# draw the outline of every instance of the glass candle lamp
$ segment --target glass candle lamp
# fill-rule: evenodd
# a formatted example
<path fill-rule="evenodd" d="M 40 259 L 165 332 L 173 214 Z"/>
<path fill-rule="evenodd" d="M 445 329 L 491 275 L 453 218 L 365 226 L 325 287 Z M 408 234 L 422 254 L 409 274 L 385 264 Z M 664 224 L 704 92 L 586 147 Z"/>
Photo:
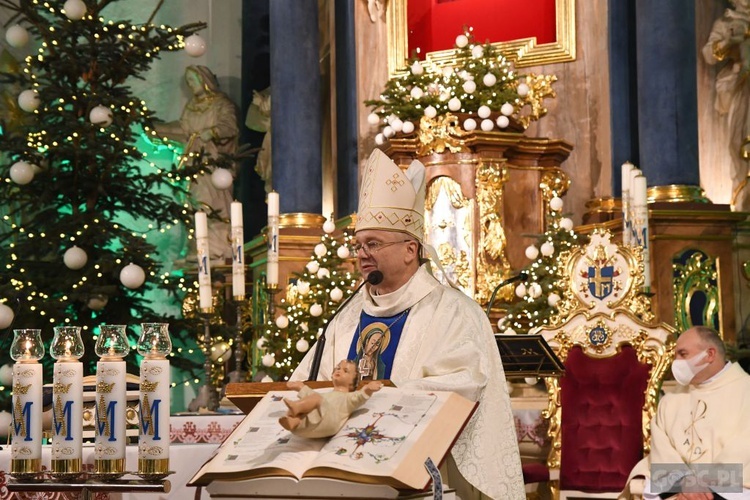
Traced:
<path fill-rule="evenodd" d="M 12 426 L 11 457 L 11 475 L 18 478 L 33 477 L 41 471 L 42 437 L 42 365 L 38 362 L 44 355 L 44 346 L 41 339 L 41 329 L 16 329 L 10 350 L 11 358 L 16 362 L 13 367 Z"/>

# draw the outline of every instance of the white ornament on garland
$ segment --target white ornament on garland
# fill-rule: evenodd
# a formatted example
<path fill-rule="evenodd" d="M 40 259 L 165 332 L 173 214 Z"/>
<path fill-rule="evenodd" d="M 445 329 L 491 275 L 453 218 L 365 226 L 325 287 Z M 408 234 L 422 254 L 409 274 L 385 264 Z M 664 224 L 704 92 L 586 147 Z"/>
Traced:
<path fill-rule="evenodd" d="M 433 118 L 437 115 L 437 111 L 435 107 L 431 105 L 427 106 L 424 110 L 424 115 L 428 118 Z"/>
<path fill-rule="evenodd" d="M 503 129 L 508 127 L 510 122 L 508 117 L 503 115 L 501 115 L 496 119 L 496 123 L 499 128 Z"/>
<path fill-rule="evenodd" d="M 89 115 L 89 119 L 91 123 L 95 125 L 100 127 L 105 128 L 112 124 L 113 119 L 113 115 L 112 110 L 108 107 L 102 105 L 98 105 L 91 109 Z"/>
<path fill-rule="evenodd" d="M 541 286 L 537 283 L 533 283 L 529 286 L 528 291 L 529 295 L 534 299 L 535 299 L 541 296 L 542 292 L 542 290 Z"/>
<path fill-rule="evenodd" d="M 103 310 L 106 306 L 108 302 L 109 297 L 104 294 L 94 294 L 90 296 L 88 300 L 87 305 L 91 310 L 95 311 L 99 311 Z"/>
<path fill-rule="evenodd" d="M 532 260 L 536 260 L 539 254 L 539 250 L 537 249 L 535 245 L 529 245 L 525 250 L 525 255 L 528 259 Z"/>
<path fill-rule="evenodd" d="M 343 291 L 339 288 L 337 287 L 332 290 L 331 289 L 330 295 L 331 299 L 335 302 L 339 302 L 343 297 Z"/>
<path fill-rule="evenodd" d="M 461 101 L 456 97 L 454 97 L 449 100 L 448 105 L 449 109 L 452 111 L 456 111 L 460 110 L 461 106 Z"/>
<path fill-rule="evenodd" d="M 266 375 L 259 381 L 266 383 L 273 382 L 273 380 L 270 376 Z"/>
<path fill-rule="evenodd" d="M 517 92 L 520 97 L 525 97 L 529 92 L 529 86 L 525 83 L 520 83 L 517 88 Z"/>
<path fill-rule="evenodd" d="M 409 121 L 407 121 L 403 123 L 402 132 L 405 134 L 410 134 L 415 131 L 415 126 L 413 122 Z"/>
<path fill-rule="evenodd" d="M 403 122 L 400 118 L 395 118 L 391 123 L 391 127 L 393 128 L 395 134 L 396 133 L 401 132 L 403 126 Z"/>
<path fill-rule="evenodd" d="M 417 100 L 423 97 L 424 93 L 424 91 L 419 87 L 413 87 L 410 92 L 410 94 L 413 99 Z"/>
<path fill-rule="evenodd" d="M 496 84 L 497 80 L 496 76 L 495 75 L 491 73 L 487 73 L 483 78 L 483 82 L 485 86 L 490 87 L 494 86 Z"/>
<path fill-rule="evenodd" d="M 367 118 L 368 123 L 371 125 L 378 125 L 380 122 L 380 116 L 376 113 L 370 113 Z"/>
<path fill-rule="evenodd" d="M 14 48 L 21 48 L 25 46 L 28 42 L 30 38 L 29 32 L 23 26 L 16 24 L 7 29 L 5 37 L 9 45 Z"/>
<path fill-rule="evenodd" d="M 325 279 L 330 277 L 330 271 L 326 268 L 320 268 L 316 274 L 319 280 L 320 279 Z"/>
<path fill-rule="evenodd" d="M 383 145 L 385 141 L 385 138 L 383 134 L 382 133 L 378 133 L 375 137 L 375 141 L 376 145 Z"/>
<path fill-rule="evenodd" d="M 336 228 L 335 224 L 331 219 L 327 219 L 324 223 L 322 227 L 323 231 L 327 234 L 330 234 L 334 232 Z"/>
<path fill-rule="evenodd" d="M 320 304 L 314 303 L 310 308 L 310 313 L 313 317 L 317 317 L 321 316 L 323 312 L 323 308 Z"/>
<path fill-rule="evenodd" d="M 326 245 L 322 243 L 318 243 L 314 248 L 314 252 L 317 257 L 322 257 L 326 255 L 328 250 L 327 249 Z"/>
<path fill-rule="evenodd" d="M 25 185 L 29 183 L 33 180 L 35 172 L 34 166 L 24 161 L 18 161 L 11 166 L 9 173 L 11 180 L 18 185 Z"/>
<path fill-rule="evenodd" d="M 467 45 L 469 41 L 467 36 L 463 34 L 456 36 L 455 44 L 460 48 L 462 48 Z"/>
<path fill-rule="evenodd" d="M 4 303 L 0 303 L 0 330 L 7 328 L 12 324 L 14 316 L 14 311 L 9 306 Z"/>
<path fill-rule="evenodd" d="M 64 263 L 69 269 L 74 270 L 78 270 L 82 268 L 86 265 L 88 257 L 85 251 L 79 247 L 74 245 L 66 250 L 63 256 Z"/>
<path fill-rule="evenodd" d="M 554 252 L 554 246 L 552 242 L 546 241 L 541 245 L 540 250 L 543 256 L 547 257 L 551 256 Z"/>
<path fill-rule="evenodd" d="M 472 131 L 476 129 L 477 125 L 476 121 L 472 118 L 468 118 L 464 121 L 463 126 L 463 128 L 467 131 Z"/>
<path fill-rule="evenodd" d="M 224 190 L 229 189 L 232 185 L 233 181 L 233 177 L 232 173 L 229 169 L 223 168 L 215 168 L 211 175 L 211 182 L 214 187 L 219 190 Z"/>
<path fill-rule="evenodd" d="M 504 334 L 511 335 L 516 335 L 517 333 L 514 329 L 510 328 L 507 328 L 504 332 Z"/>
<path fill-rule="evenodd" d="M 320 267 L 318 262 L 313 260 L 313 261 L 308 262 L 306 265 L 306 269 L 307 269 L 309 273 L 313 274 L 317 272 L 319 268 Z"/>
<path fill-rule="evenodd" d="M 488 106 L 484 105 L 483 105 L 478 108 L 477 113 L 479 117 L 484 119 L 488 118 L 491 114 L 491 110 Z"/>
<path fill-rule="evenodd" d="M 135 289 L 140 287 L 145 281 L 146 276 L 144 270 L 138 264 L 130 263 L 121 270 L 120 275 L 120 280 L 124 286 L 130 289 Z"/>
<path fill-rule="evenodd" d="M 272 353 L 267 353 L 269 354 L 265 354 L 262 358 L 262 362 L 263 366 L 270 367 L 274 365 L 275 361 L 275 355 Z"/>
<path fill-rule="evenodd" d="M 555 307 L 560 300 L 561 299 L 559 295 L 555 293 L 550 293 L 547 299 L 548 306 Z"/>
<path fill-rule="evenodd" d="M 559 223 L 561 228 L 567 231 L 571 231 L 572 230 L 574 226 L 573 221 L 569 218 L 565 217 L 567 218 L 562 218 Z"/>
<path fill-rule="evenodd" d="M 256 347 L 261 350 L 264 350 L 268 340 L 262 337 L 256 341 Z"/>
<path fill-rule="evenodd" d="M 206 51 L 207 46 L 205 40 L 201 36 L 197 34 L 193 34 L 186 38 L 184 42 L 185 44 L 185 50 L 188 55 L 192 57 L 199 57 L 203 55 Z"/>
<path fill-rule="evenodd" d="M 521 283 L 515 288 L 515 293 L 517 297 L 522 298 L 526 295 L 527 291 L 525 284 Z"/>
<path fill-rule="evenodd" d="M 383 128 L 383 129 L 382 133 L 385 138 L 389 138 L 393 137 L 394 134 L 395 136 L 395 131 L 392 126 L 388 125 Z"/>
<path fill-rule="evenodd" d="M 411 73 L 416 76 L 422 75 L 424 71 L 424 69 L 422 65 L 421 65 L 419 61 L 416 61 L 412 64 L 411 69 Z"/>
<path fill-rule="evenodd" d="M 302 295 L 307 295 L 310 291 L 310 284 L 307 282 L 302 280 L 298 280 L 297 284 L 297 288 L 298 292 Z"/>
<path fill-rule="evenodd" d="M 19 106 L 23 111 L 28 112 L 32 112 L 38 109 L 41 103 L 40 97 L 37 91 L 33 89 L 28 89 L 21 92 L 18 97 L 18 102 Z"/>
<path fill-rule="evenodd" d="M 563 201 L 560 197 L 556 196 L 550 200 L 550 208 L 555 211 L 560 211 L 563 207 Z"/>
<path fill-rule="evenodd" d="M 493 130 L 494 128 L 494 122 L 489 119 L 485 119 L 481 122 L 480 126 L 483 131 L 488 132 Z"/>
<path fill-rule="evenodd" d="M 467 81 L 463 83 L 462 87 L 465 92 L 469 94 L 472 94 L 476 89 L 476 84 L 475 82 L 471 80 L 467 80 Z"/>
<path fill-rule="evenodd" d="M 472 51 L 472 57 L 476 59 L 481 58 L 484 54 L 484 48 L 480 45 L 476 45 L 472 48 L 471 53 Z"/>
<path fill-rule="evenodd" d="M 347 259 L 350 255 L 350 251 L 348 247 L 344 245 L 338 247 L 337 252 L 338 257 L 342 259 Z"/>
<path fill-rule="evenodd" d="M 215 363 L 223 363 L 230 359 L 232 355 L 232 349 L 227 342 L 218 342 L 211 347 L 211 352 L 210 356 L 211 360 Z"/>
<path fill-rule="evenodd" d="M 284 329 L 288 327 L 289 323 L 289 320 L 287 316 L 282 314 L 283 315 L 278 316 L 275 321 L 276 326 L 280 329 Z"/>
<path fill-rule="evenodd" d="M 307 352 L 309 349 L 309 343 L 306 339 L 302 338 L 296 342 L 295 347 L 296 348 L 298 352 L 303 353 Z"/>
<path fill-rule="evenodd" d="M 500 112 L 504 115 L 507 116 L 511 116 L 514 112 L 515 110 L 512 104 L 507 102 L 501 106 Z"/>
<path fill-rule="evenodd" d="M 76 21 L 83 19 L 87 11 L 85 3 L 81 0 L 66 0 L 63 6 L 64 12 L 66 17 L 71 20 Z"/>

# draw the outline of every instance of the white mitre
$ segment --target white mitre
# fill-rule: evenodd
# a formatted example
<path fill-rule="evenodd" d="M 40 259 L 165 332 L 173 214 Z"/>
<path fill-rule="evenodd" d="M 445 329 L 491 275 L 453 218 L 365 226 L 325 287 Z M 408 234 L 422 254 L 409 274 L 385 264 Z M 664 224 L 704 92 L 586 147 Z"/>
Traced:
<path fill-rule="evenodd" d="M 405 172 L 379 149 L 375 149 L 368 160 L 363 173 L 355 231 L 374 229 L 404 232 L 412 236 L 422 243 L 424 238 L 425 171 L 423 164 L 415 159 Z"/>

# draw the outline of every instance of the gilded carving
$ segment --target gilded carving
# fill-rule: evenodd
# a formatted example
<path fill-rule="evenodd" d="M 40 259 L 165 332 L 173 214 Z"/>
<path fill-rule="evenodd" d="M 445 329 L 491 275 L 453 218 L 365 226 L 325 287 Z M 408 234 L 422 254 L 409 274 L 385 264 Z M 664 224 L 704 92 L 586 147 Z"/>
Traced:
<path fill-rule="evenodd" d="M 525 99 L 524 106 L 514 115 L 525 130 L 532 121 L 537 121 L 549 111 L 544 106 L 544 99 L 548 97 L 556 97 L 556 92 L 552 89 L 552 85 L 558 78 L 554 75 L 537 75 L 533 73 L 526 74 L 526 83 L 530 89 Z"/>
<path fill-rule="evenodd" d="M 465 144 L 463 138 L 472 133 L 466 131 L 460 126 L 458 117 L 450 113 L 430 118 L 423 116 L 420 120 L 418 135 L 418 141 L 417 156 L 424 156 L 436 153 L 444 153 L 446 150 L 452 153 L 465 152 L 469 152 L 469 148 Z"/>
<path fill-rule="evenodd" d="M 684 252 L 673 260 L 673 289 L 675 308 L 675 327 L 682 332 L 695 324 L 702 324 L 712 326 L 716 325 L 720 327 L 721 307 L 718 283 L 719 274 L 718 269 L 718 259 L 712 259 L 700 250 L 691 249 Z M 691 313 L 696 310 L 695 303 L 699 297 L 701 306 L 699 323 L 694 322 Z"/>

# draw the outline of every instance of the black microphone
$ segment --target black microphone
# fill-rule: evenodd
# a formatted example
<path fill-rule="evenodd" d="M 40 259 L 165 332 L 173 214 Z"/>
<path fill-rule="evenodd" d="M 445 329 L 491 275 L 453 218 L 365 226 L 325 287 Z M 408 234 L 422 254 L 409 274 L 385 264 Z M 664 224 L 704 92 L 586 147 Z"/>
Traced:
<path fill-rule="evenodd" d="M 493 306 L 497 294 L 502 287 L 514 282 L 524 280 L 528 278 L 528 272 L 522 271 L 516 275 L 506 279 L 500 282 L 494 289 L 492 293 L 486 310 L 486 314 L 489 318 L 492 306 Z"/>
<path fill-rule="evenodd" d="M 332 322 L 336 315 L 356 296 L 363 286 L 369 283 L 371 285 L 378 285 L 383 281 L 384 277 L 382 272 L 378 270 L 374 270 L 368 274 L 367 279 L 360 284 L 357 288 L 341 305 L 333 314 L 325 325 L 321 334 L 317 340 L 313 359 L 308 379 L 308 381 L 316 381 L 319 371 L 326 339 L 325 335 L 328 327 Z"/>

